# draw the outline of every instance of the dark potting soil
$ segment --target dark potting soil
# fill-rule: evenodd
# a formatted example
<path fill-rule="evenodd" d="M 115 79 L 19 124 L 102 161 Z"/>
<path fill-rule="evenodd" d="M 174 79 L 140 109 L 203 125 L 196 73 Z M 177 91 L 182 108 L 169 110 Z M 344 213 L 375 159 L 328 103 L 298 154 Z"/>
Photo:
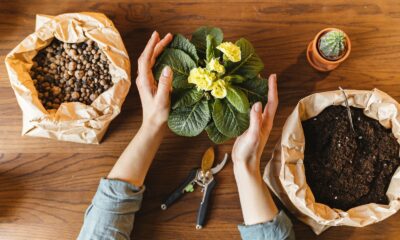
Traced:
<path fill-rule="evenodd" d="M 400 163 L 399 152 L 399 144 L 390 129 L 384 128 L 379 122 L 364 115 L 362 109 L 351 108 L 355 132 L 352 131 L 347 113 L 347 108 L 340 106 L 330 106 L 317 116 L 302 123 L 305 136 L 305 155 L 304 160 L 306 179 L 315 197 L 316 201 L 338 209 L 347 210 L 353 207 L 369 203 L 375 203 L 388 204 L 388 200 L 385 194 L 388 188 L 391 178 Z"/>

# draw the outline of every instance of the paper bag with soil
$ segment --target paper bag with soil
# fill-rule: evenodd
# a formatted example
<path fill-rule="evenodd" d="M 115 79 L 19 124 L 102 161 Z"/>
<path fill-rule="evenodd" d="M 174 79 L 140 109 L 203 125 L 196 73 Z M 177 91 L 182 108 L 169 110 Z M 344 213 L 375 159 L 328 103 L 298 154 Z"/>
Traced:
<path fill-rule="evenodd" d="M 270 188 L 288 209 L 293 214 L 300 220 L 310 226 L 315 233 L 319 234 L 331 226 L 345 226 L 362 227 L 383 220 L 396 213 L 400 207 L 400 168 L 396 169 L 389 184 L 386 194 L 388 204 L 369 203 L 353 207 L 345 211 L 317 202 L 309 185 L 306 178 L 304 163 L 305 139 L 302 122 L 315 117 L 328 107 L 334 105 L 345 106 L 345 97 L 341 91 L 331 91 L 311 95 L 299 101 L 293 112 L 288 118 L 283 128 L 281 140 L 276 146 L 271 160 L 267 165 L 264 174 L 264 179 Z M 398 103 L 384 92 L 375 89 L 371 91 L 346 90 L 349 105 L 353 107 L 363 109 L 363 113 L 368 117 L 379 121 L 382 126 L 391 130 L 398 143 L 400 142 L 400 108 Z"/>
<path fill-rule="evenodd" d="M 120 113 L 122 105 L 129 90 L 131 82 L 130 77 L 130 63 L 128 55 L 119 33 L 111 21 L 103 14 L 86 12 L 82 13 L 72 13 L 53 16 L 37 15 L 35 32 L 30 35 L 8 54 L 5 61 L 10 81 L 23 115 L 22 135 L 51 138 L 64 141 L 96 144 L 100 142 L 112 120 Z M 64 102 L 56 109 L 45 109 L 38 97 L 38 93 L 29 72 L 33 64 L 33 59 L 39 51 L 49 45 L 54 38 L 66 43 L 81 43 L 88 40 L 94 41 L 110 62 L 109 71 L 113 85 L 101 94 L 89 105 L 78 102 Z"/>

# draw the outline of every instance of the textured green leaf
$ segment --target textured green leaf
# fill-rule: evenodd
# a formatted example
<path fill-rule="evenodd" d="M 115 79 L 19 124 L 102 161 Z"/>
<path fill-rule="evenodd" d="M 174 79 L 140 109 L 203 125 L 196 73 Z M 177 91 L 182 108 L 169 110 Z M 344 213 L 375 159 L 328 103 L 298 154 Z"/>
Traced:
<path fill-rule="evenodd" d="M 175 109 L 181 107 L 188 107 L 193 105 L 199 101 L 200 101 L 203 96 L 204 96 L 204 92 L 202 91 L 197 90 L 196 88 L 191 88 L 193 89 L 186 89 L 181 92 L 175 93 L 174 94 L 174 100 L 172 104 L 172 109 Z"/>
<path fill-rule="evenodd" d="M 199 59 L 195 46 L 186 38 L 182 35 L 180 34 L 176 34 L 178 35 L 175 35 L 173 40 L 169 46 L 169 48 L 178 49 L 183 51 L 187 54 L 197 63 Z"/>
<path fill-rule="evenodd" d="M 206 42 L 206 58 L 207 62 L 211 61 L 211 59 L 216 58 L 218 57 L 219 53 L 216 48 L 217 44 L 214 37 L 211 35 L 207 35 Z"/>
<path fill-rule="evenodd" d="M 249 110 L 249 103 L 248 99 L 246 95 L 243 91 L 238 88 L 235 87 L 231 85 L 227 87 L 227 95 L 226 97 L 230 103 L 234 106 L 236 110 L 242 113 L 247 113 Z"/>
<path fill-rule="evenodd" d="M 210 139 L 211 140 L 215 143 L 217 144 L 221 144 L 225 142 L 230 139 L 230 137 L 223 135 L 221 132 L 220 133 L 216 127 L 214 122 L 211 122 L 205 129 Z"/>
<path fill-rule="evenodd" d="M 192 37 L 191 41 L 196 47 L 197 52 L 200 59 L 206 59 L 206 48 L 207 50 L 206 41 L 207 35 L 209 35 L 213 36 L 215 40 L 216 46 L 220 44 L 222 42 L 223 38 L 223 33 L 221 29 L 220 28 L 216 28 L 203 26 L 203 27 L 198 28 L 192 35 Z"/>
<path fill-rule="evenodd" d="M 156 80 L 158 80 L 164 67 L 169 65 L 173 71 L 173 88 L 189 88 L 194 85 L 188 83 L 188 77 L 191 69 L 196 67 L 196 64 L 192 58 L 187 54 L 183 51 L 178 49 L 166 48 L 162 54 L 158 59 L 154 67 L 154 73 Z"/>
<path fill-rule="evenodd" d="M 193 183 L 189 183 L 184 189 L 185 192 L 194 192 L 194 188 Z"/>
<path fill-rule="evenodd" d="M 247 96 L 250 103 L 253 104 L 256 102 L 261 101 L 263 105 L 264 106 L 267 102 L 268 80 L 258 76 L 252 79 L 246 81 L 240 84 L 235 86 L 243 91 Z"/>
<path fill-rule="evenodd" d="M 235 108 L 228 102 L 224 99 L 222 100 L 216 99 L 214 103 L 213 116 L 214 121 L 215 125 L 220 132 L 224 135 L 230 137 L 236 137 L 240 135 L 248 128 L 249 124 L 249 113 L 241 113 L 235 110 Z"/>
<path fill-rule="evenodd" d="M 171 130 L 178 135 L 190 137 L 199 135 L 205 128 L 211 118 L 211 115 L 208 104 L 208 101 L 202 100 L 189 107 L 183 107 L 177 108 L 171 111 L 168 121 L 168 125 Z"/>
<path fill-rule="evenodd" d="M 240 75 L 248 79 L 251 79 L 255 77 L 264 69 L 264 65 L 262 61 L 256 53 L 252 45 L 247 39 L 241 38 L 235 44 L 240 47 L 241 51 L 241 61 L 237 63 L 232 63 L 228 65 L 228 75 Z"/>

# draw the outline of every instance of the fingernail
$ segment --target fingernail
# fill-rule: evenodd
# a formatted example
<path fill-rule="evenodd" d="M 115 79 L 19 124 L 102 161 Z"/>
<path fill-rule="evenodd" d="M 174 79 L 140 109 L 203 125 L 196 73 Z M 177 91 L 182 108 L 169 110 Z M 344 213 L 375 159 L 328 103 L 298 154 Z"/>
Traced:
<path fill-rule="evenodd" d="M 168 66 L 167 66 L 163 68 L 162 72 L 162 76 L 165 77 L 170 77 L 172 72 L 171 68 Z"/>
<path fill-rule="evenodd" d="M 154 37 L 157 33 L 157 31 L 155 31 L 152 33 L 152 37 Z"/>
<path fill-rule="evenodd" d="M 257 102 L 256 104 L 255 102 L 255 109 L 254 107 L 255 112 L 261 112 L 261 108 L 262 108 L 261 102 Z"/>

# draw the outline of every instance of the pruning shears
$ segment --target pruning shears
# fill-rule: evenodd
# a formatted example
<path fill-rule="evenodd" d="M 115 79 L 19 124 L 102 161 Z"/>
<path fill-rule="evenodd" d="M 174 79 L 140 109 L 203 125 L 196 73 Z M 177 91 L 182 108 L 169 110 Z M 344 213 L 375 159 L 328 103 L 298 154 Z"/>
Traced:
<path fill-rule="evenodd" d="M 213 166 L 215 156 L 213 147 L 209 147 L 206 151 L 203 156 L 200 168 L 196 168 L 192 169 L 187 177 L 166 199 L 161 205 L 161 209 L 165 210 L 179 199 L 186 192 L 194 192 L 194 185 L 199 185 L 202 189 L 203 195 L 202 200 L 199 207 L 197 218 L 196 229 L 202 229 L 204 225 L 207 212 L 208 205 L 211 194 L 216 185 L 216 181 L 214 175 L 221 171 L 225 165 L 228 158 L 228 154 L 226 154 L 221 162 L 214 167 Z"/>

